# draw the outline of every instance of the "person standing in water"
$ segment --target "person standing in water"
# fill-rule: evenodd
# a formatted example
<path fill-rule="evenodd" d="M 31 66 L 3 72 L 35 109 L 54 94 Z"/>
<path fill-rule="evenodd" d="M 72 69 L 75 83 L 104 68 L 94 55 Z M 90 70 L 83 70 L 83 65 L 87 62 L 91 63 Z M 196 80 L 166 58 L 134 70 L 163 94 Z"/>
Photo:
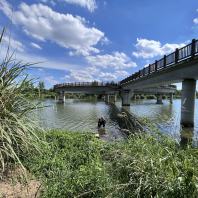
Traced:
<path fill-rule="evenodd" d="M 99 117 L 98 122 L 98 128 L 100 128 L 102 124 L 101 123 L 101 119 Z"/>
<path fill-rule="evenodd" d="M 105 127 L 106 123 L 106 122 L 102 116 L 100 119 L 99 117 L 98 124 L 98 128 L 102 127 L 101 126 Z"/>
<path fill-rule="evenodd" d="M 105 120 L 102 116 L 100 120 L 101 120 L 101 122 L 102 126 L 103 125 L 104 128 L 106 124 L 106 121 Z"/>

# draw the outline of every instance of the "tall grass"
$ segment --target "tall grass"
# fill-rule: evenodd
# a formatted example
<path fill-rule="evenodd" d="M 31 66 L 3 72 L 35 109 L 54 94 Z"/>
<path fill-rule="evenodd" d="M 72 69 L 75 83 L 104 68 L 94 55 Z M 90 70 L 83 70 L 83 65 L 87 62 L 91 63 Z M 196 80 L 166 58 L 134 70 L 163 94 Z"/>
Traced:
<path fill-rule="evenodd" d="M 46 140 L 48 144 L 42 146 L 42 155 L 33 154 L 26 159 L 25 163 L 29 170 L 35 174 L 43 183 L 43 191 L 40 197 L 55 197 L 59 198 L 66 197 L 99 198 L 125 198 L 142 197 L 149 198 L 153 197 L 166 198 L 198 198 L 198 150 L 189 146 L 183 149 L 173 140 L 159 134 L 148 134 L 132 135 L 126 141 L 112 142 L 104 142 L 95 138 L 94 136 L 88 133 L 85 134 L 62 131 L 53 131 L 46 134 Z"/>
<path fill-rule="evenodd" d="M 26 98 L 24 92 L 26 89 L 27 82 L 29 81 L 25 72 L 29 65 L 21 62 L 17 62 L 13 57 L 13 54 L 9 55 L 9 50 L 4 59 L 0 63 L 0 176 L 1 176 L 9 162 L 17 162 L 23 167 L 20 159 L 23 152 L 27 151 L 29 147 L 36 147 L 37 135 L 34 133 L 36 126 L 34 123 L 29 117 L 30 112 L 35 108 Z M 0 42 L 2 41 L 4 30 L 0 37 Z"/>

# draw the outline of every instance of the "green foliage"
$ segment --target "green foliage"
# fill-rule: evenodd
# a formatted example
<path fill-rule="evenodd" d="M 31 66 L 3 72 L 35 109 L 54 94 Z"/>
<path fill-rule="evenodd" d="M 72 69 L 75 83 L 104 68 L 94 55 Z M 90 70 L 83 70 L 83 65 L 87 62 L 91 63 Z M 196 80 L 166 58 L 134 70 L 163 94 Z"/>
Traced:
<path fill-rule="evenodd" d="M 40 81 L 38 85 L 38 89 L 41 91 L 43 91 L 45 88 L 44 82 L 42 81 Z"/>
<path fill-rule="evenodd" d="M 111 142 L 104 142 L 95 138 L 92 134 L 69 133 L 67 132 L 53 131 L 46 134 L 47 145 L 43 145 L 43 152 L 41 156 L 32 154 L 26 161 L 26 166 L 38 177 L 44 182 L 42 197 L 120 197 L 193 197 L 197 197 L 198 193 L 198 150 L 189 146 L 182 150 L 178 144 L 168 138 L 161 135 L 152 135 L 144 134 L 131 136 L 127 141 Z"/>
<path fill-rule="evenodd" d="M 35 108 L 27 99 L 24 93 L 27 88 L 27 84 L 30 82 L 25 74 L 26 68 L 30 65 L 19 62 L 14 61 L 12 54 L 10 57 L 8 52 L 6 56 L 0 64 L 0 176 L 2 176 L 6 166 L 10 162 L 16 162 L 22 166 L 20 158 L 24 151 L 26 151 L 32 146 L 37 149 L 36 142 L 38 139 L 34 132 L 37 128 L 33 121 L 28 116 L 31 111 Z M 2 39 L 3 35 L 1 35 L 0 40 Z"/>
<path fill-rule="evenodd" d="M 100 155 L 100 142 L 96 140 L 92 135 L 86 134 L 75 133 L 75 134 L 70 133 L 51 131 L 53 132 L 46 133 L 46 140 L 48 143 L 48 145 L 43 145 L 43 153 L 41 157 L 36 154 L 33 156 L 28 163 L 26 158 L 27 167 L 43 180 L 45 185 L 45 189 L 43 193 L 43 197 L 73 197 L 78 195 L 82 197 L 102 197 L 104 189 L 109 185 L 108 178 L 108 174 L 105 169 L 105 167 Z"/>

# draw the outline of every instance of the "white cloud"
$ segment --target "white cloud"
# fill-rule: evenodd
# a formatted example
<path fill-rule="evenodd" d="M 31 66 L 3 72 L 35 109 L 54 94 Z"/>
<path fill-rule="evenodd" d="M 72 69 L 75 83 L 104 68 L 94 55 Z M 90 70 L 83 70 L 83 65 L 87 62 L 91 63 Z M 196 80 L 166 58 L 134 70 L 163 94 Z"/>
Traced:
<path fill-rule="evenodd" d="M 10 36 L 8 36 L 4 35 L 2 41 L 3 48 L 6 50 L 9 46 L 10 50 L 14 51 L 18 51 L 23 52 L 25 48 L 25 47 L 21 42 Z"/>
<path fill-rule="evenodd" d="M 33 42 L 32 41 L 30 45 L 35 48 L 41 50 L 43 48 L 41 46 Z"/>
<path fill-rule="evenodd" d="M 118 81 L 118 79 L 127 77 L 129 74 L 127 71 L 122 70 L 118 70 L 114 72 L 100 72 L 99 77 L 102 81 Z"/>
<path fill-rule="evenodd" d="M 197 26 L 198 22 L 198 17 L 193 19 L 194 24 L 196 24 Z M 198 12 L 198 8 L 196 11 Z"/>
<path fill-rule="evenodd" d="M 64 77 L 64 81 L 69 82 L 85 82 L 100 81 L 98 82 L 105 81 L 117 81 L 123 78 L 124 78 L 130 74 L 126 71 L 122 70 L 118 70 L 110 72 L 102 71 L 99 69 L 95 67 L 88 67 L 83 70 L 79 70 L 71 69 L 69 73 Z"/>
<path fill-rule="evenodd" d="M 137 42 L 135 46 L 137 50 L 138 51 L 136 51 L 132 53 L 135 57 L 139 58 L 139 57 L 147 59 L 148 58 L 153 58 L 158 56 L 162 56 L 166 54 L 168 54 L 172 52 L 177 48 L 181 48 L 181 47 L 185 46 L 185 43 L 177 44 L 170 44 L 168 43 L 163 45 L 158 41 L 145 39 L 141 39 L 137 38 Z"/>
<path fill-rule="evenodd" d="M 45 5 L 41 4 L 37 4 L 29 5 L 25 3 L 21 3 L 18 10 L 12 10 L 11 6 L 4 0 L 0 1 L 0 10 L 2 10 L 6 16 L 12 20 L 15 25 L 20 25 L 23 29 L 26 34 L 31 36 L 42 41 L 50 41 L 57 44 L 62 47 L 70 49 L 74 51 L 74 53 L 88 55 L 93 52 L 98 54 L 99 50 L 93 46 L 103 41 L 105 37 L 103 32 L 93 27 L 88 27 L 88 22 L 83 18 L 79 16 L 74 16 L 70 14 L 64 14 L 57 12 L 53 10 L 49 7 Z"/>
<path fill-rule="evenodd" d="M 88 9 L 91 13 L 92 12 L 97 8 L 96 1 L 94 0 L 63 0 L 66 2 L 71 4 L 75 4 Z"/>
<path fill-rule="evenodd" d="M 0 8 L 4 13 L 6 16 L 12 17 L 12 6 L 5 0 L 1 0 L 0 3 Z"/>
<path fill-rule="evenodd" d="M 45 82 L 50 86 L 52 87 L 53 85 L 61 83 L 56 79 L 55 80 L 54 76 L 50 76 L 52 75 L 48 76 L 47 76 L 43 78 L 44 82 Z"/>
<path fill-rule="evenodd" d="M 198 18 L 196 18 L 192 21 L 196 24 L 198 24 Z"/>
<path fill-rule="evenodd" d="M 94 56 L 87 56 L 86 59 L 89 64 L 93 66 L 97 66 L 103 68 L 112 68 L 117 70 L 119 69 L 135 67 L 137 66 L 136 63 L 131 60 L 125 53 L 119 52 L 115 52 L 111 54 L 98 55 Z"/>

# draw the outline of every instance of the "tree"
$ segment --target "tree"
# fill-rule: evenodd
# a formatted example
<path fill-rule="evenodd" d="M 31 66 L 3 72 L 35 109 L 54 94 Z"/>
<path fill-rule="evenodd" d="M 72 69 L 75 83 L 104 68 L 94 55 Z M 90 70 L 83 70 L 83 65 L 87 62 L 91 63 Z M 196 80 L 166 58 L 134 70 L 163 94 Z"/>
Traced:
<path fill-rule="evenodd" d="M 44 82 L 42 81 L 40 81 L 38 85 L 39 97 L 41 97 L 41 95 L 43 92 L 45 88 Z"/>

